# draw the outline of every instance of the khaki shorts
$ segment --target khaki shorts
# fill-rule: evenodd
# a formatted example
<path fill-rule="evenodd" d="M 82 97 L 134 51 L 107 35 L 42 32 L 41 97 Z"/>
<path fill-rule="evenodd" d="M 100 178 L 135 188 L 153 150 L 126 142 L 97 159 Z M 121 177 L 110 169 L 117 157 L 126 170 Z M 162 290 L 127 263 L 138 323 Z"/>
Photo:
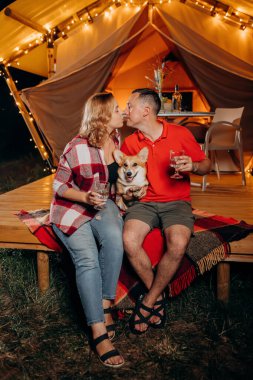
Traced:
<path fill-rule="evenodd" d="M 177 224 L 187 226 L 193 233 L 193 229 L 195 218 L 192 211 L 191 203 L 186 201 L 175 201 L 173 202 L 136 202 L 126 210 L 125 221 L 136 219 L 144 222 L 150 226 L 151 230 L 157 226 L 163 230 L 171 226 Z"/>

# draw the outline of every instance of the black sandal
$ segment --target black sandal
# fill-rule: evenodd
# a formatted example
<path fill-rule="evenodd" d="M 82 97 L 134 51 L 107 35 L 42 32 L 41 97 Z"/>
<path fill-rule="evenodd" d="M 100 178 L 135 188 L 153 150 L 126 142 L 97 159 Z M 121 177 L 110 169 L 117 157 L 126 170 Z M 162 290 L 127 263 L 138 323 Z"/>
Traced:
<path fill-rule="evenodd" d="M 123 358 L 123 362 L 119 364 L 112 364 L 104 362 L 110 358 L 117 356 L 121 356 L 118 350 L 115 349 L 111 350 L 100 356 L 97 351 L 96 348 L 97 345 L 103 341 L 109 338 L 107 333 L 105 333 L 97 338 L 92 340 L 92 344 L 91 344 L 93 351 L 97 354 L 98 358 L 103 365 L 107 367 L 114 368 L 118 368 L 124 365 L 125 363 L 124 359 Z"/>
<path fill-rule="evenodd" d="M 152 316 L 156 316 L 160 318 L 160 321 L 153 323 L 151 322 L 149 323 L 152 328 L 159 329 L 163 328 L 165 324 L 166 320 L 166 306 L 165 295 L 163 292 L 162 297 L 162 299 L 157 301 L 155 303 L 152 311 Z M 154 308 L 155 306 L 159 306 L 156 308 Z M 163 314 L 161 313 L 163 310 Z"/>
<path fill-rule="evenodd" d="M 148 307 L 142 303 L 142 301 L 144 297 L 142 294 L 137 301 L 135 307 L 134 311 L 131 316 L 129 320 L 129 326 L 130 330 L 133 334 L 140 335 L 146 333 L 146 332 L 148 329 L 150 322 L 149 324 L 149 320 L 153 312 L 153 309 Z M 147 329 L 143 331 L 142 331 L 135 329 L 135 326 L 142 323 L 144 323 L 148 325 Z M 142 309 L 150 313 L 147 317 L 144 317 L 142 313 L 141 314 L 141 309 Z M 135 320 L 135 316 L 137 316 L 140 318 L 137 320 Z"/>
<path fill-rule="evenodd" d="M 112 340 L 114 339 L 116 333 L 115 331 L 115 327 L 116 327 L 114 323 L 109 325 L 108 326 L 107 324 L 106 329 L 109 334 L 109 332 L 113 332 L 113 334 L 111 335 L 109 335 L 109 339 Z M 104 309 L 104 314 L 112 314 L 113 310 L 111 307 L 107 307 L 109 308 Z"/>

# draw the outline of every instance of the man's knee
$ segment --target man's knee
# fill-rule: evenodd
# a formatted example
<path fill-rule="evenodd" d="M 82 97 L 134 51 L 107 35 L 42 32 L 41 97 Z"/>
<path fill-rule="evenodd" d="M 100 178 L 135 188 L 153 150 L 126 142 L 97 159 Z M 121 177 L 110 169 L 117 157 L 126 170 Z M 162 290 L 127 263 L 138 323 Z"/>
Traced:
<path fill-rule="evenodd" d="M 131 220 L 125 222 L 123 230 L 123 240 L 124 248 L 128 256 L 133 256 L 137 255 L 140 251 L 142 247 L 143 242 L 147 234 L 149 233 L 150 229 L 149 225 L 141 221 L 137 220 Z"/>
<path fill-rule="evenodd" d="M 129 231 L 123 230 L 123 241 L 124 249 L 128 255 L 131 255 L 139 248 L 140 244 L 134 232 L 133 231 Z"/>
<path fill-rule="evenodd" d="M 189 241 L 189 239 L 185 237 L 173 236 L 169 236 L 171 237 L 167 238 L 167 252 L 171 255 L 178 259 L 181 259 L 184 255 L 186 251 Z"/>

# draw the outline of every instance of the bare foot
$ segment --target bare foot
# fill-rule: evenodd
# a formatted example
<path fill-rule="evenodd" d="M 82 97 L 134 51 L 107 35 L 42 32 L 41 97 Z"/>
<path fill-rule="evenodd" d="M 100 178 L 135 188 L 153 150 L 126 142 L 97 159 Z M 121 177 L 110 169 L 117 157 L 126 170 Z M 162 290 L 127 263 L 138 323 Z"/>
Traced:
<path fill-rule="evenodd" d="M 105 321 L 105 325 L 107 328 L 108 335 L 111 340 L 115 335 L 115 330 L 114 321 L 112 315 L 112 311 L 111 309 L 113 305 L 113 301 L 111 300 L 104 299 L 103 301 L 104 317 Z"/>
<path fill-rule="evenodd" d="M 115 349 L 115 348 L 112 343 L 109 339 L 105 339 L 96 346 L 96 351 L 97 353 L 100 357 L 110 351 Z M 105 360 L 105 363 L 113 365 L 117 365 L 125 363 L 124 362 L 124 360 L 122 356 L 121 355 L 117 355 Z M 94 336 L 94 340 L 96 338 L 98 338 Z"/>
<path fill-rule="evenodd" d="M 112 326 L 112 328 L 114 325 L 114 321 L 112 317 L 112 315 L 109 311 L 109 313 L 105 313 L 104 315 L 105 321 L 105 326 L 107 327 Z M 107 330 L 109 338 L 112 339 L 115 335 L 115 330 L 114 328 L 109 330 Z"/>
<path fill-rule="evenodd" d="M 149 324 L 149 316 L 151 315 L 152 311 L 152 306 L 146 304 L 144 298 L 140 298 L 137 302 L 136 307 L 134 313 L 134 320 L 131 324 L 133 329 L 137 331 L 139 331 L 143 333 L 148 330 Z M 135 322 L 142 320 L 144 321 L 141 323 L 137 323 Z"/>
<path fill-rule="evenodd" d="M 109 340 L 105 325 L 103 322 L 99 322 L 92 325 L 91 325 L 93 341 L 95 346 L 94 348 L 99 357 L 109 352 L 110 351 L 115 350 L 115 348 L 110 340 Z M 119 365 L 124 363 L 124 361 L 123 357 L 119 354 L 114 356 L 113 356 L 103 361 L 104 364 L 115 365 Z M 104 339 L 99 343 L 96 344 L 95 340 L 101 336 L 105 335 L 105 339 Z"/>
<path fill-rule="evenodd" d="M 151 325 L 152 324 L 160 325 L 158 324 L 161 323 L 161 318 L 164 314 L 164 309 L 161 309 L 161 304 L 154 304 L 153 308 L 154 310 L 159 309 L 159 314 L 162 316 L 160 317 L 157 315 L 155 315 L 151 316 L 150 321 Z M 163 296 L 161 295 L 160 295 L 157 300 L 156 302 L 158 303 L 158 302 L 163 300 Z"/>

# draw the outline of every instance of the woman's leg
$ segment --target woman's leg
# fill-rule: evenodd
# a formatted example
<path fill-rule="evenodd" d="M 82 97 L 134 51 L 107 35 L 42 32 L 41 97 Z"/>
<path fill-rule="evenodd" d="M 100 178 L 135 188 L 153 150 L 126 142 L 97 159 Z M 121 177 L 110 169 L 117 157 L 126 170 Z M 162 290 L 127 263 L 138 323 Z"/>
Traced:
<path fill-rule="evenodd" d="M 99 249 L 99 259 L 102 281 L 102 295 L 103 299 L 111 300 L 115 300 L 116 289 L 123 258 L 123 244 L 122 237 L 123 221 L 118 208 L 112 200 L 108 200 L 104 209 L 99 212 L 95 218 L 91 222 L 91 227 L 98 243 Z"/>
<path fill-rule="evenodd" d="M 105 314 L 105 321 L 108 331 L 109 337 L 113 338 L 115 334 L 115 328 L 112 316 L 108 309 L 112 306 L 115 295 L 119 274 L 122 265 L 123 249 L 122 236 L 123 220 L 116 205 L 112 201 L 108 200 L 105 209 L 99 212 L 96 217 L 92 221 L 91 226 L 98 242 L 100 248 L 99 251 L 99 258 L 102 280 L 102 286 L 103 308 L 108 311 Z"/>
<path fill-rule="evenodd" d="M 102 304 L 102 284 L 100 267 L 98 257 L 98 248 L 91 228 L 90 221 L 84 224 L 70 236 L 65 234 L 54 225 L 53 226 L 54 231 L 61 240 L 69 252 L 75 267 L 76 275 L 76 281 L 78 290 L 87 321 L 88 326 L 89 325 L 100 322 L 104 322 L 104 316 Z"/>
<path fill-rule="evenodd" d="M 93 340 L 107 333 L 104 321 L 104 315 L 102 301 L 102 286 L 101 273 L 98 260 L 98 254 L 97 245 L 95 240 L 89 223 L 84 223 L 75 233 L 70 236 L 63 234 L 54 224 L 53 227 L 54 231 L 69 251 L 75 267 L 76 273 L 76 278 L 77 286 L 86 317 L 87 323 L 91 327 Z M 106 354 L 112 350 L 114 350 L 114 347 L 109 339 L 105 339 L 95 347 L 99 356 Z M 104 361 L 104 364 L 114 365 L 118 366 L 123 364 L 124 360 L 120 354 L 118 353 Z"/>

